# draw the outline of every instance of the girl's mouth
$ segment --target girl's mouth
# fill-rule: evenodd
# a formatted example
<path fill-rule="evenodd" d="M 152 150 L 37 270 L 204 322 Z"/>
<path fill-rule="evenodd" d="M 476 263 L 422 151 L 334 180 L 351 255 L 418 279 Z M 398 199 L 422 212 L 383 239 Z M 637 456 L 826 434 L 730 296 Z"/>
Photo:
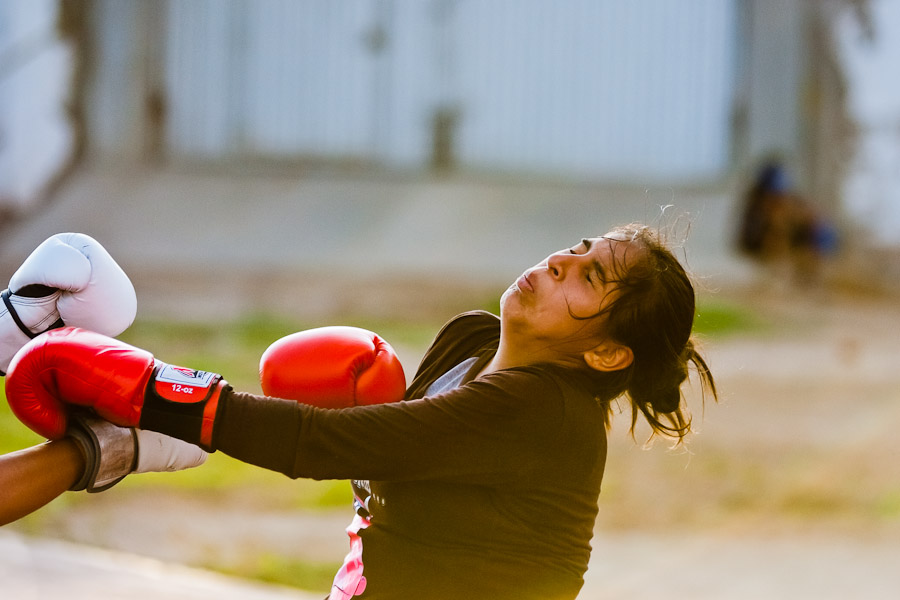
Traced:
<path fill-rule="evenodd" d="M 534 289 L 526 274 L 524 274 L 517 280 L 516 285 L 521 291 L 525 291 L 532 292 L 535 290 Z"/>

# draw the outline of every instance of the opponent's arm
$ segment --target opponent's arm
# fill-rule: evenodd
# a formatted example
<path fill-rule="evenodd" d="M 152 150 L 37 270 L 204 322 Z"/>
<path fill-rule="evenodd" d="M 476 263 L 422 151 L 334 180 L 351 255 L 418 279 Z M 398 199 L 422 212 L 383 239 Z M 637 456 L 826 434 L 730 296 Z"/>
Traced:
<path fill-rule="evenodd" d="M 205 461 L 207 454 L 196 446 L 153 432 L 120 427 L 98 419 L 79 415 L 71 419 L 66 437 L 0 456 L 0 526 L 18 519 L 42 507 L 67 490 L 76 491 L 100 492 L 110 488 L 131 473 L 175 471 L 199 466 Z"/>
<path fill-rule="evenodd" d="M 74 440 L 66 438 L 49 442 L 0 456 L 0 490 L 4 490 L 0 497 L 0 526 L 16 520 L 42 507 L 70 488 L 84 471 L 84 459 Z"/>

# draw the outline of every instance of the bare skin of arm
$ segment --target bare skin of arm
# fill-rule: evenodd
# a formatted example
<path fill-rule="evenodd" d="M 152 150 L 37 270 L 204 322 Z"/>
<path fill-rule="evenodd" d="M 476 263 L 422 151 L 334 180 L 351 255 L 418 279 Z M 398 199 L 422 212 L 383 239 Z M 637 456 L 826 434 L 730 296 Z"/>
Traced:
<path fill-rule="evenodd" d="M 85 468 L 83 456 L 72 439 L 63 439 L 49 442 L 0 456 L 0 526 L 16 520 L 42 507 L 66 491 L 79 479 Z"/>

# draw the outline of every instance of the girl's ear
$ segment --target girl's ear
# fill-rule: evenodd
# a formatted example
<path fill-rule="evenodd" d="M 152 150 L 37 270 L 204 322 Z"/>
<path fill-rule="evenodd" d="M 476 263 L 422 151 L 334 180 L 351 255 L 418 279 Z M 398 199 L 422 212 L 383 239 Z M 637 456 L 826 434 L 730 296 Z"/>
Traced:
<path fill-rule="evenodd" d="M 628 347 L 611 340 L 607 340 L 584 353 L 584 359 L 588 366 L 593 369 L 599 371 L 615 371 L 624 369 L 630 366 L 633 362 L 634 358 L 632 350 Z"/>

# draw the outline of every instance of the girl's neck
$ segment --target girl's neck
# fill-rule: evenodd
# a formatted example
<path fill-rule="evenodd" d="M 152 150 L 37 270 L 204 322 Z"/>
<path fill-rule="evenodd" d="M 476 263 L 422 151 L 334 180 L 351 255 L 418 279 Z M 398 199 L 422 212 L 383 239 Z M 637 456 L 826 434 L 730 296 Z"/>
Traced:
<path fill-rule="evenodd" d="M 503 365 L 502 361 L 498 360 L 498 355 L 495 355 L 479 372 L 476 376 L 477 378 L 482 376 L 508 367 Z"/>
<path fill-rule="evenodd" d="M 501 337 L 497 351 L 491 359 L 482 369 L 477 376 L 479 376 L 505 369 L 524 366 L 544 361 L 544 359 L 534 353 L 529 351 L 521 344 L 510 343 Z"/>

